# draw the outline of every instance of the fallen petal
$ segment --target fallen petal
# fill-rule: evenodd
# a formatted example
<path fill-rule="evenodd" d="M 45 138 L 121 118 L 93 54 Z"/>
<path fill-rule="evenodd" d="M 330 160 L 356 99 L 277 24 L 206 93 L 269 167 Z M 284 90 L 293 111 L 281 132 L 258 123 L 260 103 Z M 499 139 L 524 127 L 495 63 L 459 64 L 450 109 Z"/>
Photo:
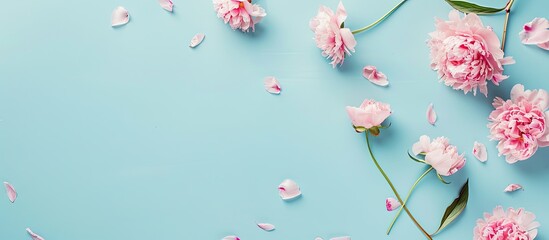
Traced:
<path fill-rule="evenodd" d="M 271 231 L 275 230 L 275 226 L 273 224 L 265 223 L 258 223 L 257 226 L 262 229 L 266 231 Z"/>
<path fill-rule="evenodd" d="M 481 143 L 475 141 L 474 144 L 473 150 L 473 154 L 478 160 L 482 162 L 486 162 L 487 160 L 487 151 L 485 145 Z"/>
<path fill-rule="evenodd" d="M 204 39 L 205 38 L 205 34 L 201 33 L 196 34 L 192 39 L 191 39 L 189 47 L 193 48 L 199 45 Z"/>
<path fill-rule="evenodd" d="M 281 90 L 281 88 L 278 81 L 275 77 L 269 76 L 264 79 L 264 82 L 265 90 L 272 94 L 280 94 Z"/>
<path fill-rule="evenodd" d="M 8 198 L 10 201 L 10 202 L 14 203 L 15 199 L 16 201 L 17 195 L 16 190 L 14 188 L 10 183 L 6 182 L 4 182 L 4 183 L 6 190 Z"/>
<path fill-rule="evenodd" d="M 392 211 L 399 208 L 401 205 L 401 204 L 397 199 L 391 198 L 387 198 L 386 201 L 386 207 L 387 211 Z"/>
<path fill-rule="evenodd" d="M 426 114 L 428 121 L 431 125 L 434 125 L 437 120 L 437 115 L 435 111 L 432 103 L 428 106 Z"/>
<path fill-rule="evenodd" d="M 40 236 L 33 232 L 30 228 L 26 228 L 26 230 L 30 236 L 31 236 L 33 240 L 44 240 L 44 238 Z"/>
<path fill-rule="evenodd" d="M 125 24 L 129 22 L 129 15 L 128 10 L 121 6 L 119 6 L 113 11 L 112 16 L 111 22 L 113 27 L 120 26 Z"/>
<path fill-rule="evenodd" d="M 174 11 L 173 10 L 173 2 L 170 0 L 158 0 L 159 3 L 162 8 L 170 12 Z"/>
<path fill-rule="evenodd" d="M 240 240 L 240 238 L 236 236 L 227 236 L 222 239 L 223 240 Z"/>
<path fill-rule="evenodd" d="M 524 24 L 523 29 L 519 34 L 522 44 L 535 44 L 544 49 L 549 50 L 544 46 L 549 45 L 549 20 L 542 18 L 535 18 L 530 22 Z"/>
<path fill-rule="evenodd" d="M 513 192 L 524 188 L 520 185 L 518 184 L 512 184 L 508 185 L 505 189 L 504 192 Z"/>
<path fill-rule="evenodd" d="M 341 237 L 336 237 L 329 239 L 332 240 L 351 240 L 351 237 L 349 236 L 343 236 Z"/>
<path fill-rule="evenodd" d="M 288 179 L 286 179 L 278 186 L 280 197 L 284 200 L 290 200 L 298 197 L 301 196 L 301 191 L 297 183 L 292 180 Z"/>
<path fill-rule="evenodd" d="M 377 71 L 376 67 L 374 66 L 365 66 L 363 69 L 363 76 L 371 82 L 377 85 L 382 86 L 387 86 L 389 83 L 387 79 L 386 75 L 381 72 Z"/>

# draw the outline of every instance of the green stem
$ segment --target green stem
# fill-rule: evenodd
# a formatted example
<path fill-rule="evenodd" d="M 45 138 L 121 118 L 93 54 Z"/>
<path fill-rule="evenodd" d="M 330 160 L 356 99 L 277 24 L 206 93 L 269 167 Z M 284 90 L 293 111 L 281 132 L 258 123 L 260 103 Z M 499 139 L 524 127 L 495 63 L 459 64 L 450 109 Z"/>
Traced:
<path fill-rule="evenodd" d="M 505 47 L 507 31 L 508 23 L 510 15 L 510 11 L 512 6 L 514 2 L 514 0 L 509 0 L 505 8 L 506 13 L 504 22 L 502 38 L 501 43 L 501 47 L 502 51 L 503 51 Z"/>
<path fill-rule="evenodd" d="M 374 27 L 378 24 L 380 23 L 388 17 L 394 12 L 402 5 L 408 0 L 402 0 L 401 2 L 394 7 L 388 12 L 383 16 L 376 21 L 369 25 L 365 27 L 352 31 L 353 34 L 357 34 L 361 32 L 365 31 Z"/>
<path fill-rule="evenodd" d="M 398 211 L 389 227 L 387 231 L 387 235 L 389 235 L 390 232 L 396 221 L 400 215 L 404 206 L 406 206 L 407 203 L 413 191 L 418 184 L 427 174 L 433 170 L 433 167 L 431 167 L 423 173 L 416 181 L 412 186 L 407 195 L 402 206 Z"/>
<path fill-rule="evenodd" d="M 372 150 L 371 150 L 368 131 L 367 131 L 365 135 L 366 135 L 366 140 L 368 148 L 368 150 L 374 163 L 379 171 L 383 176 L 391 188 L 398 200 L 401 204 L 404 203 L 401 198 L 396 189 L 389 178 L 381 167 L 373 154 Z M 432 240 L 431 236 L 425 230 L 416 220 L 408 209 L 407 206 L 403 205 L 402 208 L 403 208 L 414 223 L 422 232 L 427 238 L 427 239 Z"/>

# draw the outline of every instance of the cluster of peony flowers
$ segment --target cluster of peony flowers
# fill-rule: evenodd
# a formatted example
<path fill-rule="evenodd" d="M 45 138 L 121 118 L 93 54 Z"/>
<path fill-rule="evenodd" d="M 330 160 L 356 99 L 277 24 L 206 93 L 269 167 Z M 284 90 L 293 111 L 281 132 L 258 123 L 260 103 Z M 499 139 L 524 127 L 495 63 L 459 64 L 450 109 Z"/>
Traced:
<path fill-rule="evenodd" d="M 213 0 L 213 4 L 218 17 L 224 20 L 224 22 L 229 24 L 233 30 L 239 29 L 244 32 L 248 32 L 250 29 L 255 32 L 255 24 L 259 23 L 266 15 L 265 10 L 256 4 L 252 4 L 250 0 Z"/>
<path fill-rule="evenodd" d="M 347 17 L 346 11 L 342 3 L 340 2 L 335 14 L 331 9 L 325 6 L 320 7 L 316 16 L 310 21 L 309 25 L 314 34 L 314 39 L 318 48 L 322 49 L 322 55 L 332 60 L 331 64 L 334 68 L 339 64 L 341 65 L 344 61 L 346 54 L 350 55 L 354 50 L 357 43 L 350 29 L 342 27 Z"/>
<path fill-rule="evenodd" d="M 549 108 L 549 94 L 544 90 L 525 90 L 523 85 L 517 84 L 511 89 L 511 99 L 505 101 L 502 98 L 496 97 L 493 102 L 495 110 L 490 113 L 488 127 L 491 133 L 491 139 L 499 141 L 497 146 L 500 155 L 505 155 L 508 163 L 513 163 L 530 158 L 536 151 L 540 147 L 544 147 L 549 146 Z"/>
<path fill-rule="evenodd" d="M 465 166 L 466 160 L 463 153 L 460 155 L 457 150 L 457 147 L 449 144 L 449 140 L 445 137 L 441 137 L 437 138 L 432 141 L 428 136 L 424 135 L 420 137 L 419 142 L 415 143 L 412 148 L 413 155 L 425 155 L 425 163 L 431 165 L 436 171 L 439 175 L 444 176 L 449 176 L 455 173 Z"/>
<path fill-rule="evenodd" d="M 390 105 L 385 103 L 375 101 L 373 100 L 367 99 L 358 107 L 346 107 L 347 112 L 349 116 L 352 121 L 353 126 L 356 132 L 361 133 L 369 129 L 372 134 L 376 135 L 379 133 L 377 128 L 379 128 L 384 121 L 391 115 L 391 110 Z"/>
<path fill-rule="evenodd" d="M 533 240 L 537 235 L 537 229 L 540 225 L 538 222 L 534 221 L 536 217 L 533 213 L 528 212 L 521 208 L 521 209 L 516 210 L 510 207 L 506 213 L 500 205 L 494 209 L 493 214 L 485 213 L 484 219 L 479 219 L 474 230 L 474 240 L 516 240 Z"/>
<path fill-rule="evenodd" d="M 489 28 L 484 26 L 479 17 L 475 13 L 467 14 L 463 19 L 457 10 L 452 10 L 449 15 L 449 20 L 445 21 L 438 19 L 436 21 L 436 31 L 429 34 L 431 38 L 428 42 L 431 52 L 431 68 L 436 71 L 445 85 L 450 86 L 457 90 L 462 90 L 466 93 L 472 91 L 475 96 L 478 88 L 486 97 L 488 92 L 487 85 L 487 81 L 491 81 L 496 85 L 507 78 L 508 76 L 503 75 L 503 65 L 511 64 L 515 61 L 510 57 L 504 57 L 504 53 L 500 48 L 500 43 L 496 34 Z"/>

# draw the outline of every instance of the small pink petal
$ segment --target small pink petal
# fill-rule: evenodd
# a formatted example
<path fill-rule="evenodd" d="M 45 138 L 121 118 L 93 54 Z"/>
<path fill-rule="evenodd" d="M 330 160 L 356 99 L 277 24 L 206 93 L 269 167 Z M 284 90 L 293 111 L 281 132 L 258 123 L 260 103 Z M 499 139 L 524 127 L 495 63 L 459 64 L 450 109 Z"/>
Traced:
<path fill-rule="evenodd" d="M 292 180 L 288 179 L 286 179 L 278 186 L 280 197 L 284 200 L 290 200 L 298 197 L 302 194 L 300 189 L 296 182 Z"/>
<path fill-rule="evenodd" d="M 504 192 L 513 192 L 524 188 L 520 185 L 518 184 L 511 184 L 507 186 L 504 190 Z"/>
<path fill-rule="evenodd" d="M 278 81 L 275 77 L 269 76 L 264 79 L 264 84 L 265 90 L 272 94 L 280 94 L 281 90 L 281 88 Z"/>
<path fill-rule="evenodd" d="M 437 115 L 435 111 L 432 103 L 428 106 L 426 114 L 428 122 L 432 125 L 435 125 L 435 123 L 437 120 Z"/>
<path fill-rule="evenodd" d="M 351 240 L 351 237 L 349 236 L 343 236 L 341 237 L 336 237 L 329 239 L 332 240 Z"/>
<path fill-rule="evenodd" d="M 189 47 L 193 48 L 199 45 L 204 39 L 205 38 L 205 34 L 201 33 L 196 34 L 192 39 L 191 39 Z"/>
<path fill-rule="evenodd" d="M 386 207 L 387 211 L 392 211 L 399 208 L 401 205 L 401 203 L 397 200 L 393 198 L 387 198 L 385 202 L 386 203 Z"/>
<path fill-rule="evenodd" d="M 4 183 L 6 190 L 8 198 L 10 200 L 13 204 L 17 197 L 17 193 L 13 186 L 9 183 L 8 182 L 4 182 Z"/>
<path fill-rule="evenodd" d="M 257 226 L 262 229 L 266 231 L 271 231 L 275 230 L 275 226 L 273 224 L 265 223 L 258 223 Z"/>
<path fill-rule="evenodd" d="M 371 82 L 377 85 L 382 86 L 387 86 L 389 83 L 387 79 L 386 75 L 381 72 L 377 71 L 376 67 L 374 66 L 365 66 L 363 69 L 363 76 Z"/>
<path fill-rule="evenodd" d="M 523 29 L 519 34 L 522 44 L 535 44 L 544 49 L 549 50 L 549 20 L 542 18 L 535 18 L 530 22 L 524 24 Z"/>
<path fill-rule="evenodd" d="M 112 16 L 111 23 L 113 27 L 120 26 L 125 24 L 129 22 L 129 15 L 128 10 L 121 6 L 119 6 L 113 11 Z"/>
<path fill-rule="evenodd" d="M 33 232 L 30 228 L 26 228 L 26 230 L 30 236 L 31 236 L 33 240 L 44 240 L 44 238 L 40 236 Z"/>
<path fill-rule="evenodd" d="M 478 160 L 482 162 L 486 162 L 487 160 L 487 151 L 485 145 L 481 143 L 475 141 L 474 144 L 473 150 L 473 154 Z"/>
<path fill-rule="evenodd" d="M 158 0 L 159 3 L 162 8 L 170 12 L 174 11 L 173 10 L 173 2 L 170 0 Z"/>
<path fill-rule="evenodd" d="M 240 240 L 240 238 L 236 236 L 227 236 L 222 239 L 223 240 Z"/>

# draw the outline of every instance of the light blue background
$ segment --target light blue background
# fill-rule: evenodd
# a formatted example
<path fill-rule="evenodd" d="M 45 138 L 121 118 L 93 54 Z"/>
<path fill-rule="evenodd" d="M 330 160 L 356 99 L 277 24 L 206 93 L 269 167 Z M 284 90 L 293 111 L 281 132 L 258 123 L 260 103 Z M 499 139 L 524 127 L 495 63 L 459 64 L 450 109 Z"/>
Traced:
<path fill-rule="evenodd" d="M 429 51 L 425 43 L 428 33 L 434 30 L 434 16 L 446 18 L 450 8 L 444 1 L 409 1 L 383 24 L 369 32 L 358 35 L 356 52 L 340 69 L 333 69 L 316 48 L 307 24 L 321 3 L 335 9 L 337 0 L 308 1 L 260 0 L 268 15 L 254 33 L 235 32 L 216 17 L 210 1 L 176 1 L 173 15 L 160 8 L 155 0 L 141 1 L 120 0 L 106 1 L 27 0 L 2 2 L 0 10 L 0 180 L 12 182 L 20 194 L 14 205 L 0 197 L 0 239 L 29 239 L 24 228 L 29 227 L 47 239 L 107 240 L 112 239 L 218 239 L 234 233 L 244 239 L 311 239 L 349 235 L 356 239 L 425 239 L 404 214 L 390 237 L 385 237 L 385 229 L 394 215 L 384 209 L 384 199 L 393 195 L 369 157 L 363 137 L 354 132 L 344 108 L 370 98 L 390 103 L 394 112 L 390 119 L 392 127 L 373 140 L 374 151 L 401 193 L 405 193 L 424 168 L 407 159 L 406 152 L 420 135 L 447 136 L 469 158 L 466 167 L 450 179 L 452 184 L 445 187 L 432 174 L 418 187 L 410 204 L 411 211 L 427 229 L 434 232 L 445 208 L 455 197 L 465 178 L 471 178 L 469 206 L 458 220 L 439 235 L 437 239 L 471 239 L 476 220 L 496 206 L 521 207 L 536 213 L 541 224 L 539 239 L 549 239 L 549 211 L 547 207 L 549 171 L 549 149 L 541 149 L 528 161 L 509 166 L 497 153 L 495 143 L 488 140 L 487 118 L 494 96 L 508 97 L 511 86 L 520 82 L 530 89 L 540 88 L 549 89 L 549 53 L 534 46 L 523 46 L 517 37 L 522 25 L 536 17 L 548 17 L 549 2 L 540 0 L 517 1 L 511 17 L 506 53 L 518 62 L 505 68 L 510 77 L 499 87 L 490 86 L 488 98 L 455 91 L 438 82 L 436 74 L 429 67 Z M 372 22 L 392 7 L 398 1 L 346 0 L 345 4 L 349 15 L 346 26 L 356 29 Z M 277 185 L 286 178 L 294 179 L 302 187 L 303 197 L 289 204 L 278 197 Z M 384 88 L 373 85 L 360 75 L 363 65 L 374 65 L 389 76 L 391 86 Z M 120 4 L 130 10 L 131 20 L 128 25 L 115 29 L 110 26 L 111 11 Z M 280 96 L 269 95 L 263 88 L 263 77 L 276 75 L 284 89 Z M 483 165 L 471 155 L 474 140 L 486 143 L 490 160 Z M 504 17 L 499 14 L 481 18 L 500 35 Z M 424 110 L 432 101 L 440 118 L 435 127 L 427 123 Z M 198 31 L 206 34 L 206 40 L 194 50 L 187 43 Z M 509 183 L 521 183 L 527 190 L 509 194 L 502 193 Z M 278 226 L 276 231 L 267 233 L 256 227 L 255 222 L 269 222 Z M 483 0 L 478 3 L 503 6 L 506 1 Z"/>

